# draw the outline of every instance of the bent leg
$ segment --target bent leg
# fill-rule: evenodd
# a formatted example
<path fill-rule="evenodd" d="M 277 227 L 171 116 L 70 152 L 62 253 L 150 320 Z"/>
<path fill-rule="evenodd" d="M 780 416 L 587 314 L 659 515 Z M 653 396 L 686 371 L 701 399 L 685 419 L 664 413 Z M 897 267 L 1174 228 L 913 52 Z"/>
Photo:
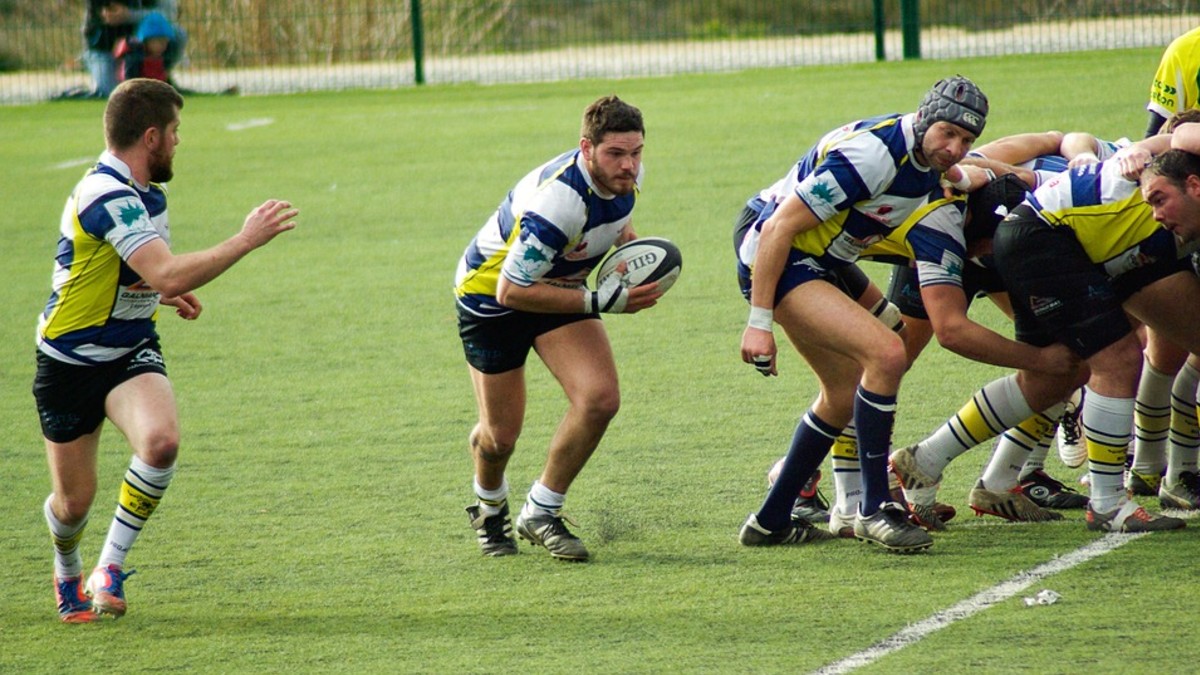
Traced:
<path fill-rule="evenodd" d="M 121 383 L 110 392 L 106 400 L 106 413 L 115 426 L 123 433 L 133 449 L 133 454 L 120 489 L 116 511 L 98 562 L 99 567 L 123 567 L 126 557 L 146 523 L 159 504 L 174 475 L 179 442 L 178 415 L 170 382 L 165 375 L 156 372 L 140 374 Z M 118 611 L 124 612 L 123 601 Z"/>
<path fill-rule="evenodd" d="M 551 440 L 544 469 L 539 482 L 556 493 L 565 494 L 598 445 L 611 421 L 619 411 L 620 399 L 616 367 L 607 335 L 601 321 L 589 319 L 568 324 L 537 337 L 534 346 L 540 357 L 563 388 L 568 401 L 568 410 Z"/>
<path fill-rule="evenodd" d="M 79 545 L 97 489 L 97 452 L 102 426 L 94 431 L 69 442 L 61 443 L 45 440 L 52 487 L 52 492 L 44 502 L 44 514 L 55 549 L 55 569 L 57 577 L 61 579 L 80 576 L 83 566 Z"/>
<path fill-rule="evenodd" d="M 522 430 L 526 401 L 525 372 L 523 367 L 497 374 L 486 374 L 469 365 L 478 411 L 479 420 L 470 435 L 469 440 L 477 486 L 486 491 L 500 491 L 505 483 L 505 470 Z"/>

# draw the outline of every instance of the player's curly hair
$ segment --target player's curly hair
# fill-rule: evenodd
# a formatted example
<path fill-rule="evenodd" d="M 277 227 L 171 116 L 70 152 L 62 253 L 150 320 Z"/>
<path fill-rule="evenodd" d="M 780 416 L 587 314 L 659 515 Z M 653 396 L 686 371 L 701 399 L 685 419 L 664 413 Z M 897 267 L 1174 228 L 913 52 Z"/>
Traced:
<path fill-rule="evenodd" d="M 599 145 L 607 133 L 638 132 L 645 135 L 644 123 L 639 109 L 613 95 L 600 98 L 591 104 L 584 112 L 581 129 L 581 137 L 586 139 L 594 145 Z"/>
<path fill-rule="evenodd" d="M 1174 131 L 1180 124 L 1200 122 L 1200 109 L 1190 108 L 1186 110 L 1174 113 L 1165 121 L 1160 129 L 1160 133 L 1169 133 Z"/>
<path fill-rule="evenodd" d="M 169 83 L 147 78 L 136 78 L 122 82 L 111 94 L 105 109 L 104 117 L 105 139 L 110 148 L 120 150 L 132 147 L 149 128 L 165 129 L 176 117 L 178 110 L 183 107 L 183 98 Z"/>
<path fill-rule="evenodd" d="M 1141 173 L 1143 179 L 1149 174 L 1161 176 L 1177 188 L 1183 188 L 1189 176 L 1195 176 L 1200 177 L 1200 156 L 1183 150 L 1171 149 L 1153 158 Z"/>

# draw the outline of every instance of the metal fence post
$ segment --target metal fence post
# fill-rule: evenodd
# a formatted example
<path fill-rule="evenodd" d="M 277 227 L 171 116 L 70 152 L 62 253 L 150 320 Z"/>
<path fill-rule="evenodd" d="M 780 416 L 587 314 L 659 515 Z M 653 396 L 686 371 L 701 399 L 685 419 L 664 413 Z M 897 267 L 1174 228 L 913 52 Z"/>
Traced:
<path fill-rule="evenodd" d="M 875 57 L 876 61 L 883 61 L 886 59 L 885 48 L 885 27 L 884 0 L 873 0 L 874 26 L 875 52 Z"/>
<path fill-rule="evenodd" d="M 414 78 L 415 84 L 420 85 L 425 83 L 425 78 L 423 64 L 423 26 L 420 0 L 410 0 L 412 32 L 412 37 L 414 64 Z"/>
<path fill-rule="evenodd" d="M 903 42 L 903 59 L 908 60 L 921 58 L 920 35 L 919 0 L 901 0 L 900 4 L 901 10 L 901 19 Z"/>

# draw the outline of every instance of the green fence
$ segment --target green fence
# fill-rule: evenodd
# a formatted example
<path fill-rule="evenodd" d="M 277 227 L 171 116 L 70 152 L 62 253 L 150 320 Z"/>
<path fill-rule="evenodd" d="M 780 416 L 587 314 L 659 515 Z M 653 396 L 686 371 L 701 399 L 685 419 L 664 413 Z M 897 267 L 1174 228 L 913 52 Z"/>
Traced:
<path fill-rule="evenodd" d="M 364 87 L 399 87 L 422 83 L 497 82 L 633 76 L 917 58 L 939 58 L 1159 46 L 1200 24 L 1200 0 L 834 0 L 805 2 L 790 0 L 350 0 L 180 0 L 178 21 L 189 33 L 186 59 L 174 72 L 178 84 L 196 90 L 220 90 L 235 86 L 247 94 Z M 88 85 L 88 76 L 79 64 L 83 0 L 0 0 L 0 103 L 38 101 L 70 87 Z"/>

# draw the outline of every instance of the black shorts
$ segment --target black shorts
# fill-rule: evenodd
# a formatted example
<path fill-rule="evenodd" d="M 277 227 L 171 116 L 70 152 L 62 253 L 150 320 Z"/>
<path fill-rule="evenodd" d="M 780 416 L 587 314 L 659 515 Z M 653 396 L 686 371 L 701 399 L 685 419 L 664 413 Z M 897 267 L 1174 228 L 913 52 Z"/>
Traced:
<path fill-rule="evenodd" d="M 121 383 L 145 373 L 167 374 L 158 340 L 154 339 L 115 361 L 93 366 L 83 366 L 64 363 L 37 351 L 37 369 L 32 390 L 35 399 L 44 437 L 52 442 L 65 443 L 95 431 L 105 419 L 105 401 L 108 394 Z"/>
<path fill-rule="evenodd" d="M 910 265 L 896 265 L 893 269 L 886 295 L 888 300 L 899 308 L 903 316 L 925 320 L 929 319 L 920 292 L 919 279 L 916 269 Z M 984 297 L 991 293 L 1006 292 L 1003 283 L 998 273 L 993 269 L 983 267 L 968 261 L 963 267 L 963 290 L 969 305 L 974 299 Z"/>
<path fill-rule="evenodd" d="M 1060 341 L 1082 358 L 1087 358 L 1128 335 L 1133 330 L 1122 308 L 1123 301 L 1148 284 L 1186 269 L 1186 261 L 1169 254 L 1154 257 L 1150 262 L 1111 279 L 1101 266 L 1091 261 L 1070 228 L 1049 226 L 1036 217 L 1029 208 L 1021 206 L 998 227 L 993 244 L 996 263 L 1012 299 L 1017 339 L 1040 347 Z"/>
<path fill-rule="evenodd" d="M 524 366 L 529 352 L 537 337 L 568 324 L 589 319 L 601 319 L 598 313 L 559 314 L 537 313 L 517 311 L 498 317 L 481 318 L 457 306 L 459 333 L 462 340 L 467 362 L 476 369 L 487 374 L 497 374 L 510 371 Z"/>

